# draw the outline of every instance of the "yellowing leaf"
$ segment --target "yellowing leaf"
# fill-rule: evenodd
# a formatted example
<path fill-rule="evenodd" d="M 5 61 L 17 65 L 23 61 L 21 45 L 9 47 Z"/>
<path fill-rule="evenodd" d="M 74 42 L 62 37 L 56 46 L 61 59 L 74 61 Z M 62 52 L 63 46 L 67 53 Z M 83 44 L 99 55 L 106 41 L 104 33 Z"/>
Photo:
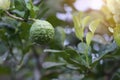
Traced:
<path fill-rule="evenodd" d="M 90 44 L 94 35 L 92 32 L 88 32 L 86 36 L 86 39 L 87 45 L 91 45 Z"/>
<path fill-rule="evenodd" d="M 120 24 L 116 25 L 116 27 L 114 29 L 114 34 L 113 32 L 114 39 L 118 46 L 120 46 Z"/>
<path fill-rule="evenodd" d="M 89 30 L 93 33 L 94 33 L 96 29 L 100 22 L 101 21 L 97 19 L 97 20 L 92 21 L 89 26 Z"/>

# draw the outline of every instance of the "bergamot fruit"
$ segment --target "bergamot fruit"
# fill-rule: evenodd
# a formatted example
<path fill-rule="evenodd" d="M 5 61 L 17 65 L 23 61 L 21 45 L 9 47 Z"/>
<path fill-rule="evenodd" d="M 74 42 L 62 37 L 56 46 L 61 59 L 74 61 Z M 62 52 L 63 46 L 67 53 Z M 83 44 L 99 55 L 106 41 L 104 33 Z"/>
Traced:
<path fill-rule="evenodd" d="M 31 41 L 37 44 L 45 44 L 49 42 L 49 41 L 53 39 L 54 35 L 54 29 L 52 25 L 48 22 L 43 20 L 36 20 L 32 25 L 32 27 L 30 29 L 30 37 Z"/>

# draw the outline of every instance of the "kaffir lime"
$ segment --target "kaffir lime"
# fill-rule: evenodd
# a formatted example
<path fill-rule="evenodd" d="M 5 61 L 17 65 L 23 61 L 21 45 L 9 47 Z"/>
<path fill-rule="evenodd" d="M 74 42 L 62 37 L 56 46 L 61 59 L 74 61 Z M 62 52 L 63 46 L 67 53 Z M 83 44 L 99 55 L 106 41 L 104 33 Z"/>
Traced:
<path fill-rule="evenodd" d="M 53 39 L 54 35 L 54 29 L 52 25 L 48 22 L 43 20 L 36 20 L 32 25 L 32 27 L 30 29 L 30 37 L 31 41 L 37 44 L 45 44 L 49 42 L 49 41 Z"/>

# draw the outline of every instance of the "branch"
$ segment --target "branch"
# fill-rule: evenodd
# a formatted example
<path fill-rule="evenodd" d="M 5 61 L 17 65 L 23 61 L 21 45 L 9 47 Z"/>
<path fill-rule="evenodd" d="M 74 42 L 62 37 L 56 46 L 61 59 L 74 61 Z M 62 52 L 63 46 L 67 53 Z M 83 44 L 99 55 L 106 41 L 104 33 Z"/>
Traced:
<path fill-rule="evenodd" d="M 20 21 L 26 21 L 26 19 L 16 16 L 7 11 L 4 12 L 10 17 Z M 29 21 L 34 21 L 36 20 L 32 18 L 28 18 Z"/>

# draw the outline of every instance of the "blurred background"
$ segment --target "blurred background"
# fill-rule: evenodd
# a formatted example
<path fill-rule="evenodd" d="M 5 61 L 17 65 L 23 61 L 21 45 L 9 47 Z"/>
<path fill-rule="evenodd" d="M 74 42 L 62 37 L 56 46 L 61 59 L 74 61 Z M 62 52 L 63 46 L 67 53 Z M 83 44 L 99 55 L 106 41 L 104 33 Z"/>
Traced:
<path fill-rule="evenodd" d="M 111 53 L 115 51 L 117 46 L 113 40 L 113 36 L 112 29 L 113 28 L 115 27 L 115 23 L 113 19 L 112 14 L 106 7 L 104 1 L 100 0 L 11 0 L 11 7 L 8 11 L 12 14 L 19 17 L 26 19 L 26 20 L 30 17 L 48 21 L 52 24 L 55 29 L 55 35 L 53 40 L 47 44 L 45 45 L 31 45 L 31 43 L 29 40 L 29 30 L 33 22 L 30 21 L 26 22 L 22 22 L 14 19 L 10 17 L 1 10 L 0 11 L 0 80 L 119 80 L 120 78 L 120 71 L 118 63 L 119 63 L 119 54 L 118 56 L 119 51 L 114 54 Z M 85 29 L 84 33 L 90 32 L 89 31 L 88 27 L 89 27 L 90 22 L 96 19 L 100 19 L 101 21 L 95 32 L 95 34 L 92 40 L 90 51 L 89 57 L 89 61 L 92 65 L 91 71 L 90 72 L 86 66 L 84 53 L 86 45 L 87 44 L 80 44 L 81 40 L 80 40 L 76 37 L 75 32 L 73 20 L 73 15 L 77 15 L 75 14 L 80 13 L 82 14 L 80 16 L 82 21 L 85 16 L 90 16 L 90 19 L 85 28 Z M 84 35 L 84 40 L 85 38 L 86 35 Z M 114 74 L 114 77 L 111 76 Z M 91 63 L 95 62 L 95 64 Z M 115 69 L 116 73 L 114 71 Z M 86 42 L 85 40 L 83 41 Z"/>

